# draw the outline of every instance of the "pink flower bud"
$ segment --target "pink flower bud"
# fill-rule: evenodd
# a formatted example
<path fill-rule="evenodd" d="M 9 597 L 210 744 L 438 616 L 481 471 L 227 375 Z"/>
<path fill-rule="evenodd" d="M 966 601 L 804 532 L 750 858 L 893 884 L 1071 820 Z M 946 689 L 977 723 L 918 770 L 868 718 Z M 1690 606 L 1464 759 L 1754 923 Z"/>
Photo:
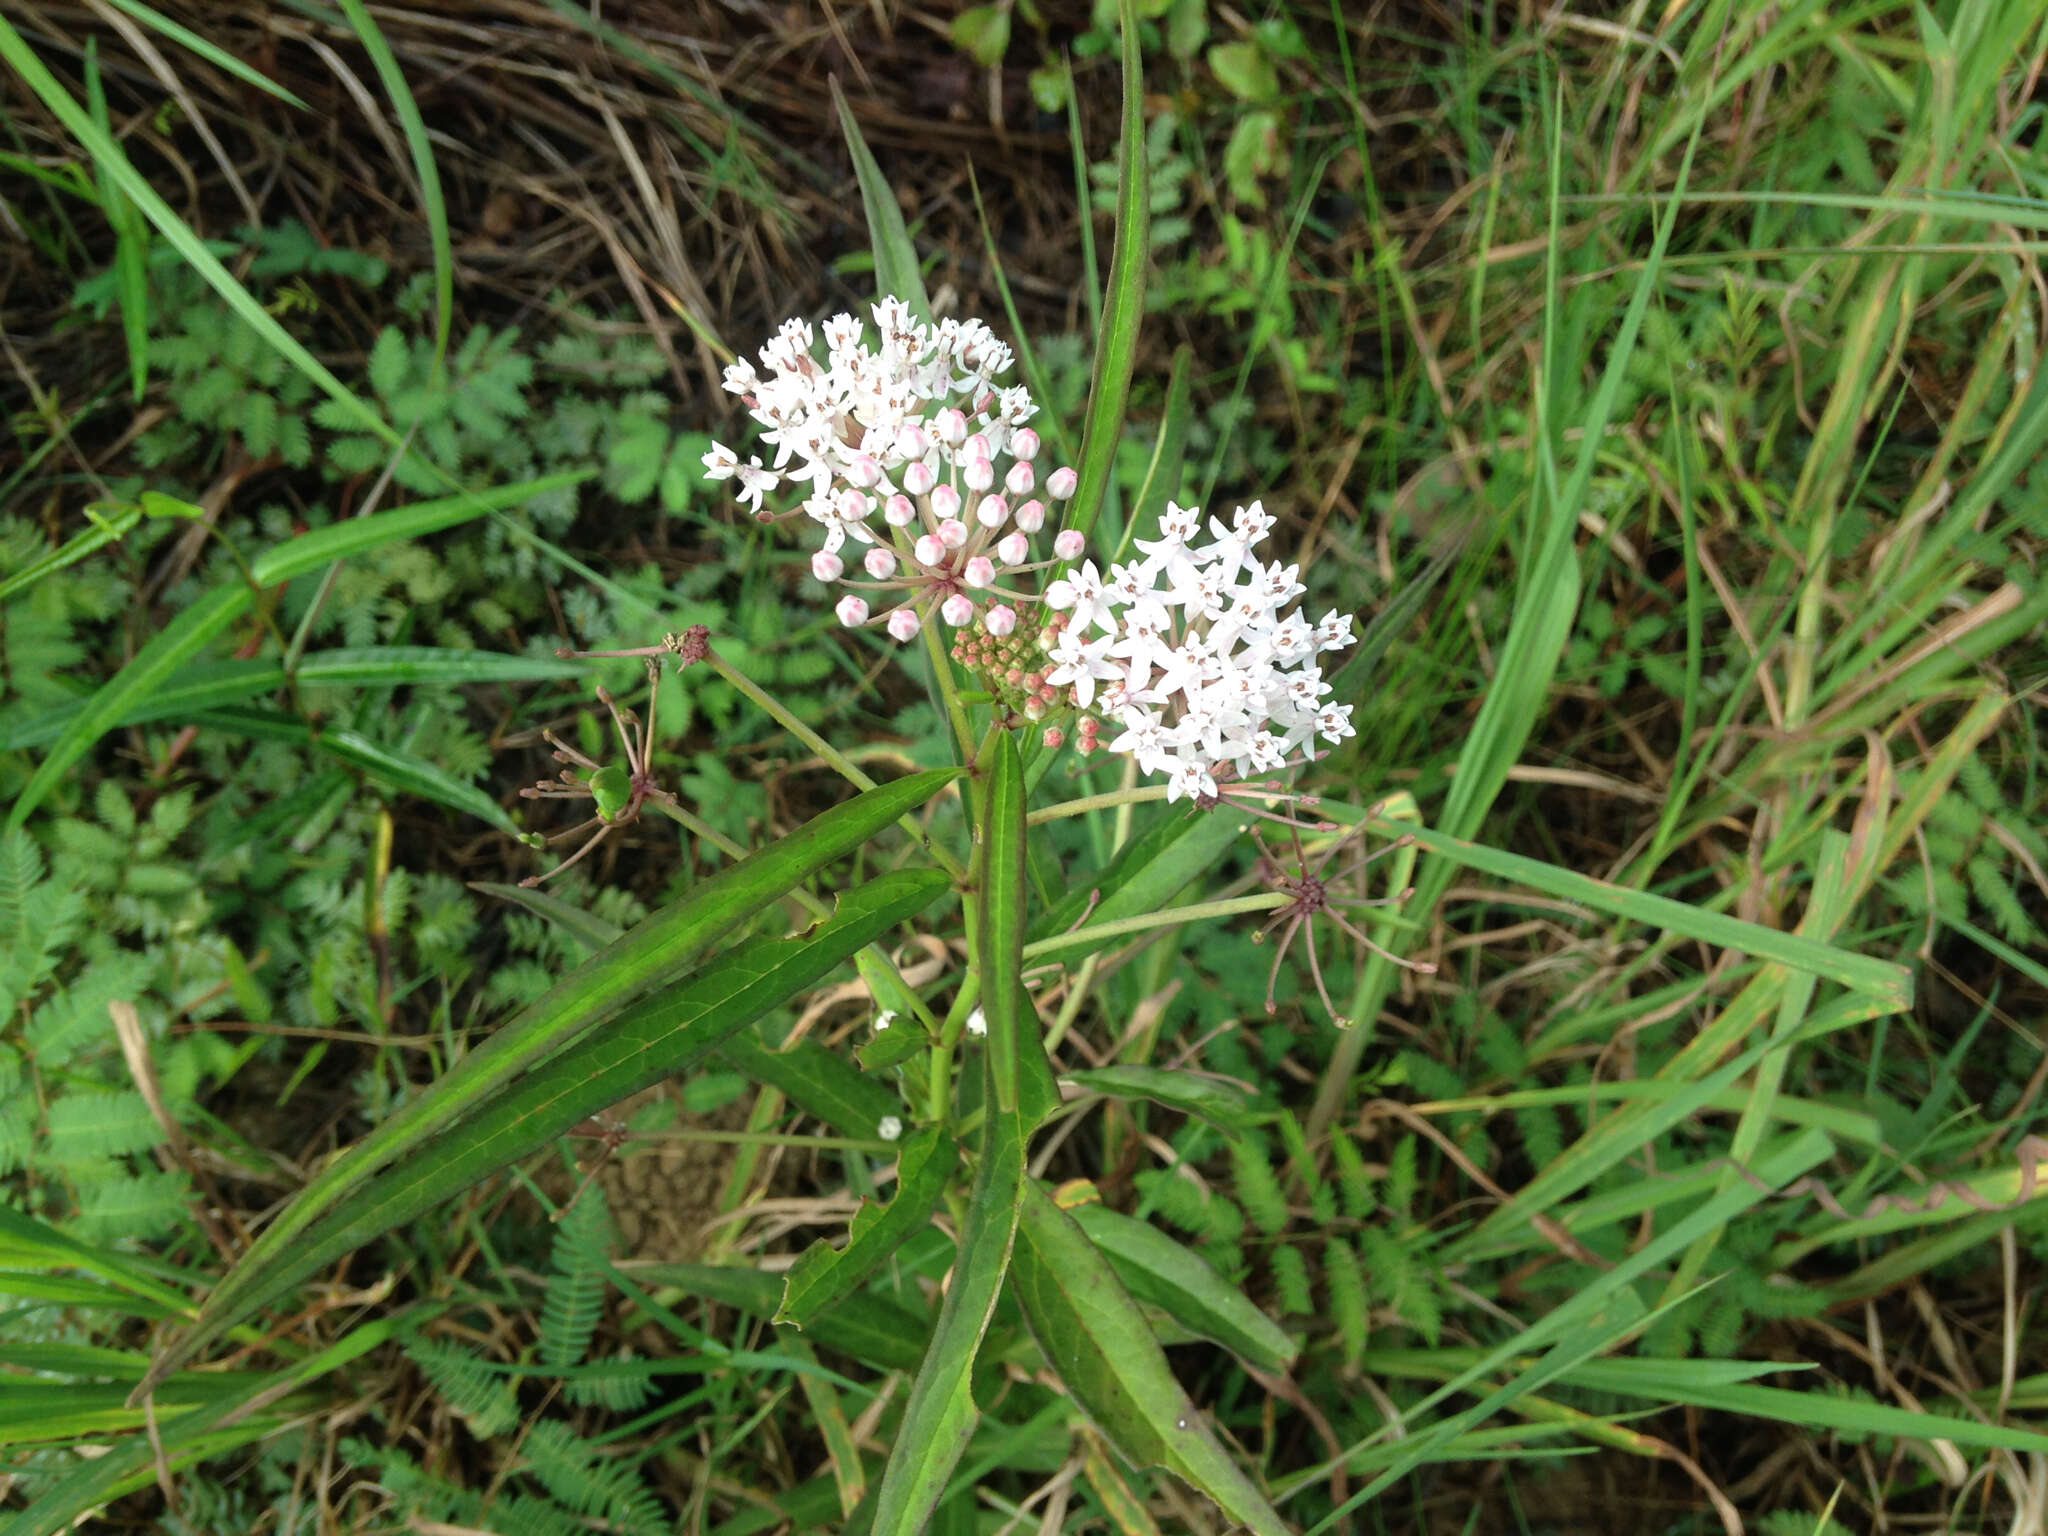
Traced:
<path fill-rule="evenodd" d="M 1069 580 L 1062 579 L 1053 581 L 1043 592 L 1043 601 L 1049 607 L 1056 610 L 1065 610 L 1073 605 L 1076 595 L 1073 585 Z"/>
<path fill-rule="evenodd" d="M 940 614 L 947 624 L 957 628 L 966 624 L 972 619 L 975 610 L 973 602 L 965 594 L 956 592 L 945 600 L 941 605 Z"/>
<path fill-rule="evenodd" d="M 967 459 L 962 479 L 971 490 L 986 491 L 992 487 L 995 479 L 993 462 L 987 456 Z"/>
<path fill-rule="evenodd" d="M 1041 438 L 1035 430 L 1025 427 L 1017 430 L 1011 437 L 1009 447 L 1012 458 L 1022 462 L 1028 462 L 1036 457 L 1041 447 Z"/>
<path fill-rule="evenodd" d="M 998 637 L 1007 636 L 1014 631 L 1017 621 L 1016 611 L 1008 605 L 997 605 L 987 610 L 983 620 L 984 626 L 989 633 Z"/>
<path fill-rule="evenodd" d="M 1048 707 L 1036 695 L 1026 699 L 1024 703 L 1023 712 L 1028 720 L 1035 721 L 1042 720 L 1048 712 Z"/>
<path fill-rule="evenodd" d="M 942 545 L 949 550 L 957 550 L 965 545 L 970 534 L 966 524 L 954 518 L 948 518 L 939 524 L 937 534 Z"/>
<path fill-rule="evenodd" d="M 914 608 L 904 606 L 896 609 L 889 616 L 886 627 L 889 634 L 900 643 L 906 643 L 913 639 L 919 631 L 921 623 L 919 616 Z"/>
<path fill-rule="evenodd" d="M 838 580 L 844 571 L 844 563 L 837 555 L 824 551 L 818 551 L 811 556 L 811 570 L 814 577 L 821 582 L 828 583 Z"/>
<path fill-rule="evenodd" d="M 842 519 L 853 521 L 864 519 L 872 507 L 873 499 L 858 489 L 848 488 L 841 493 L 836 502 L 836 510 Z"/>
<path fill-rule="evenodd" d="M 995 573 L 993 563 L 988 557 L 978 555 L 969 559 L 964 568 L 963 579 L 970 588 L 985 589 L 993 583 Z"/>
<path fill-rule="evenodd" d="M 1028 534 L 1038 532 L 1044 524 L 1045 508 L 1040 501 L 1032 498 L 1016 508 L 1013 517 L 1014 524 L 1020 530 Z"/>
<path fill-rule="evenodd" d="M 865 489 L 876 485 L 882 477 L 881 464 L 871 455 L 863 453 L 855 456 L 846 471 L 846 478 L 853 486 Z"/>
<path fill-rule="evenodd" d="M 885 580 L 894 575 L 897 568 L 897 558 L 893 551 L 877 544 L 869 549 L 863 559 L 863 566 L 869 575 L 878 580 Z"/>
<path fill-rule="evenodd" d="M 934 421 L 934 430 L 940 441 L 950 446 L 958 447 L 967 436 L 968 424 L 966 416 L 956 408 L 948 408 L 938 413 Z"/>
<path fill-rule="evenodd" d="M 857 595 L 849 594 L 840 599 L 835 606 L 835 611 L 841 623 L 849 628 L 864 624 L 869 614 L 869 607 L 866 601 Z"/>
<path fill-rule="evenodd" d="M 1059 749 L 1064 741 L 1063 732 L 1057 727 L 1047 727 L 1042 734 L 1041 740 L 1044 747 L 1053 750 Z"/>
<path fill-rule="evenodd" d="M 908 465 L 903 472 L 903 483 L 905 490 L 914 495 L 921 495 L 929 493 L 937 482 L 935 473 L 929 465 L 919 460 Z"/>
<path fill-rule="evenodd" d="M 1012 532 L 1000 540 L 996 546 L 997 555 L 1005 565 L 1013 566 L 1022 564 L 1027 560 L 1029 553 L 1028 540 L 1024 534 L 1017 532 Z"/>
<path fill-rule="evenodd" d="M 931 492 L 930 503 L 932 512 L 942 519 L 956 517 L 961 509 L 961 497 L 951 484 L 940 484 Z"/>
<path fill-rule="evenodd" d="M 1078 529 L 1068 529 L 1060 532 L 1053 543 L 1056 557 L 1062 560 L 1072 560 L 1078 558 L 1085 550 L 1085 537 Z"/>
<path fill-rule="evenodd" d="M 1072 496 L 1077 486 L 1078 478 L 1076 471 L 1071 467 L 1063 466 L 1054 470 L 1047 478 L 1046 489 L 1049 495 L 1055 499 L 1064 500 Z"/>
<path fill-rule="evenodd" d="M 976 520 L 984 527 L 992 530 L 1000 527 L 1009 518 L 1009 507 L 1005 498 L 999 495 L 991 494 L 981 498 L 976 508 Z"/>
<path fill-rule="evenodd" d="M 888 497 L 884 507 L 885 520 L 893 527 L 906 527 L 915 522 L 917 514 L 915 506 L 908 496 L 899 493 Z"/>
<path fill-rule="evenodd" d="M 977 458 L 993 458 L 993 453 L 987 436 L 981 432 L 975 432 L 966 439 L 962 446 L 962 456 L 970 460 Z"/>
<path fill-rule="evenodd" d="M 923 566 L 934 567 L 942 565 L 947 557 L 945 548 L 936 535 L 924 534 L 917 538 L 913 547 L 914 558 Z"/>
<path fill-rule="evenodd" d="M 1019 461 L 1012 464 L 1005 477 L 1005 488 L 1011 495 L 1020 496 L 1027 495 L 1035 486 L 1035 474 L 1028 462 Z"/>
<path fill-rule="evenodd" d="M 921 459 L 931 448 L 931 440 L 923 428 L 913 423 L 905 425 L 900 432 L 897 441 L 898 453 L 908 459 Z"/>

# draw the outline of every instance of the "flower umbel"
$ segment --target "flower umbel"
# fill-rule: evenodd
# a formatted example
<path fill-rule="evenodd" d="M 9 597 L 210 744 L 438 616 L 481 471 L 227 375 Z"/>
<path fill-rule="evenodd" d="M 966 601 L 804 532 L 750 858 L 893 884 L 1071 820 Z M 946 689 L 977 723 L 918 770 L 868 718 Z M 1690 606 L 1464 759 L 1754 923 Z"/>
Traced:
<path fill-rule="evenodd" d="M 1045 498 L 1060 502 L 1074 493 L 1074 471 L 1059 467 L 1039 482 L 1040 437 L 1026 424 L 1039 408 L 1022 387 L 998 388 L 993 379 L 1011 366 L 1011 352 L 980 320 L 918 322 L 901 300 L 885 297 L 871 309 L 879 344 L 870 348 L 862 322 L 843 313 L 825 325 L 826 363 L 811 355 L 817 339 L 808 321 L 789 320 L 760 352 L 761 368 L 743 359 L 726 370 L 725 387 L 745 401 L 775 453 L 771 467 L 716 443 L 703 460 L 708 478 L 739 481 L 739 499 L 765 521 L 788 515 L 764 511 L 764 497 L 786 482 L 809 488 L 800 510 L 822 529 L 823 539 L 809 564 L 817 581 L 846 588 L 833 610 L 848 628 L 875 624 L 903 644 L 935 617 L 954 629 L 977 623 L 999 635 L 1016 624 L 1015 604 L 1037 602 L 1037 594 L 1015 583 L 1051 562 L 1032 559 L 1031 541 L 1048 519 Z"/>
<path fill-rule="evenodd" d="M 1251 552 L 1270 534 L 1274 520 L 1257 501 L 1237 510 L 1229 526 L 1210 518 L 1211 543 L 1198 544 L 1200 514 L 1168 502 L 1155 539 L 1133 541 L 1144 558 L 1099 571 L 1092 560 L 1047 588 L 1046 601 L 1065 621 L 1046 648 L 1054 664 L 1045 681 L 1071 687 L 1074 702 L 1122 730 L 1103 745 L 1134 757 L 1143 771 L 1168 775 L 1167 796 L 1212 803 L 1224 786 L 1313 756 L 1317 738 L 1332 745 L 1353 734 L 1350 705 L 1335 704 L 1316 658 L 1354 644 L 1350 616 L 1331 612 L 1313 627 L 1287 606 L 1304 591 L 1297 566 L 1261 563 Z M 1089 751 L 1100 728 L 1082 720 L 1080 750 Z"/>

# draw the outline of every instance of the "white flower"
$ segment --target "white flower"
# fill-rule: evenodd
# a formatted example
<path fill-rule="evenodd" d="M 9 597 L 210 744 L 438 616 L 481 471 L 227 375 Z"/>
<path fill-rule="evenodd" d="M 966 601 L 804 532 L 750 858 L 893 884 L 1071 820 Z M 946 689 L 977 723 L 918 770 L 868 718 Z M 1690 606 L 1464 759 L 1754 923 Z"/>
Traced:
<path fill-rule="evenodd" d="M 985 1037 L 989 1031 L 985 1014 L 982 1008 L 978 1006 L 972 1009 L 965 1022 L 965 1029 L 967 1034 L 974 1037 Z"/>
<path fill-rule="evenodd" d="M 872 1027 L 875 1033 L 885 1032 L 895 1021 L 898 1016 L 895 1010 L 885 1009 L 876 1014 Z"/>
<path fill-rule="evenodd" d="M 1115 635 L 1104 635 L 1090 641 L 1081 638 L 1078 626 L 1071 625 L 1063 630 L 1049 653 L 1058 666 L 1046 674 L 1046 682 L 1056 687 L 1071 686 L 1081 707 L 1085 709 L 1093 702 L 1096 680 L 1123 676 L 1123 669 L 1107 654 Z"/>
<path fill-rule="evenodd" d="M 885 1115 L 877 1122 L 877 1134 L 880 1140 L 892 1143 L 900 1139 L 903 1132 L 903 1124 L 901 1118 L 895 1115 Z"/>

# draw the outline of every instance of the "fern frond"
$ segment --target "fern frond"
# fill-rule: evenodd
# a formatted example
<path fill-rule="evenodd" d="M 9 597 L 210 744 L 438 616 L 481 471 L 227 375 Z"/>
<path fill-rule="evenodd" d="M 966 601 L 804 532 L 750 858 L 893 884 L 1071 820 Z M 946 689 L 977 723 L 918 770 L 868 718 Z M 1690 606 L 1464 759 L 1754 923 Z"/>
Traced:
<path fill-rule="evenodd" d="M 1229 1143 L 1237 1198 L 1261 1232 L 1268 1236 L 1276 1235 L 1286 1227 L 1288 1220 L 1287 1202 L 1278 1177 L 1272 1167 L 1268 1145 L 1260 1136 L 1249 1132 Z"/>
<path fill-rule="evenodd" d="M 1369 1314 L 1368 1291 L 1357 1253 L 1345 1239 L 1333 1236 L 1324 1244 L 1324 1275 L 1330 1302 L 1330 1312 L 1336 1322 L 1346 1364 L 1355 1367 L 1369 1339 Z"/>
<path fill-rule="evenodd" d="M 598 1183 L 592 1180 L 563 1215 L 556 1230 L 552 1259 L 555 1273 L 548 1279 L 540 1323 L 539 1348 L 542 1361 L 553 1368 L 578 1364 L 584 1359 L 603 1309 L 606 1286 L 603 1270 L 611 1233 L 611 1221 Z"/>
<path fill-rule="evenodd" d="M 533 1427 L 522 1447 L 532 1471 L 554 1499 L 584 1515 L 603 1517 L 634 1536 L 655 1536 L 668 1530 L 670 1525 L 659 1499 L 646 1487 L 631 1463 L 607 1458 L 558 1420 L 545 1420 Z"/>
<path fill-rule="evenodd" d="M 520 1422 L 520 1409 L 511 1380 L 462 1347 L 439 1340 L 418 1337 L 405 1343 L 405 1353 L 437 1389 L 450 1408 L 466 1421 L 472 1433 L 483 1440 L 508 1432 Z"/>

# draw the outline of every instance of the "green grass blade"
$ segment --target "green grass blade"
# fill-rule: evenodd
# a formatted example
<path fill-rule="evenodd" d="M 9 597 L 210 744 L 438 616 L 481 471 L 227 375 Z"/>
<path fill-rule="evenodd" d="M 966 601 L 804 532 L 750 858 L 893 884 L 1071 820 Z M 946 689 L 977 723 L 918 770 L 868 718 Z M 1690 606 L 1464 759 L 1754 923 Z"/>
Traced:
<path fill-rule="evenodd" d="M 1211 1497 L 1231 1518 L 1261 1536 L 1287 1536 L 1287 1528 L 1264 1495 L 1223 1449 L 1176 1379 L 1155 1336 L 1101 1252 L 1071 1215 L 1031 1182 L 1026 1188 L 1011 1276 L 1012 1289 L 1045 1356 L 1074 1399 L 1125 1458 L 1137 1466 L 1163 1466 Z"/>
<path fill-rule="evenodd" d="M 1912 974 L 1905 966 L 1850 951 L 1794 932 L 1769 928 L 1705 908 L 1626 888 L 1542 861 L 1472 843 L 1431 828 L 1389 822 L 1388 836 L 1407 834 L 1451 868 L 1464 867 L 1520 884 L 1554 897 L 1721 948 L 1741 951 L 1799 972 L 1830 979 L 1899 1011 L 1912 1006 Z"/>
<path fill-rule="evenodd" d="M 128 355 L 132 399 L 139 404 L 147 388 L 149 337 L 148 230 L 111 176 L 96 163 L 95 174 L 100 203 L 116 236 L 114 267 L 117 302 Z M 95 39 L 88 38 L 83 58 L 88 109 L 95 127 L 110 142 L 114 142 L 98 63 Z"/>
<path fill-rule="evenodd" d="M 138 0 L 107 0 L 116 8 L 126 13 L 161 35 L 181 45 L 216 68 L 303 111 L 312 111 L 304 101 L 251 66 L 229 54 L 208 40 Z"/>
<path fill-rule="evenodd" d="M 198 1324 L 159 1358 L 155 1380 L 219 1334 L 226 1318 L 245 1316 L 242 1295 L 263 1285 L 311 1224 L 370 1185 L 390 1162 L 417 1151 L 452 1124 L 497 1098 L 518 1076 L 574 1042 L 606 1016 L 681 974 L 704 948 L 816 872 L 927 800 L 954 777 L 954 770 L 933 770 L 880 786 L 816 817 L 804 827 L 704 881 L 684 897 L 651 915 L 515 1016 L 439 1080 L 322 1171 L 263 1233 L 208 1299 Z"/>
<path fill-rule="evenodd" d="M 959 1144 L 939 1126 L 927 1126 L 904 1141 L 899 1155 L 896 1193 L 884 1208 L 864 1202 L 852 1221 L 849 1239 L 842 1248 L 820 1238 L 788 1270 L 784 1298 L 771 1321 L 808 1331 L 818 1318 L 857 1292 L 871 1274 L 893 1255 L 903 1242 L 923 1228 L 944 1195 L 959 1160 Z"/>
<path fill-rule="evenodd" d="M 388 686 L 434 684 L 446 686 L 562 680 L 584 676 L 583 666 L 565 660 L 450 648 L 393 646 L 331 649 L 307 654 L 294 676 L 300 686 Z M 273 661 L 229 660 L 189 667 L 136 704 L 112 724 L 116 727 L 159 720 L 189 718 L 203 711 L 244 702 L 283 688 L 288 679 L 285 667 Z M 9 728 L 0 727 L 0 752 L 39 746 L 56 738 L 90 701 L 53 708 Z"/>
<path fill-rule="evenodd" d="M 482 515 L 516 507 L 537 496 L 592 480 L 597 469 L 552 473 L 523 482 L 419 502 L 397 509 L 349 519 L 296 537 L 264 553 L 251 564 L 251 574 L 259 586 L 268 586 L 320 568 L 329 562 L 458 525 Z"/>
<path fill-rule="evenodd" d="M 248 586 L 239 583 L 214 589 L 175 617 L 164 629 L 150 639 L 120 672 L 99 689 L 64 730 L 10 808 L 5 829 L 16 831 L 106 730 L 171 677 L 181 667 L 249 608 L 253 594 Z"/>
<path fill-rule="evenodd" d="M 355 768 L 373 780 L 403 794 L 429 800 L 475 818 L 516 837 L 523 831 L 496 801 L 474 785 L 413 754 L 380 743 L 353 729 L 331 726 L 314 729 L 295 716 L 271 710 L 227 707 L 199 712 L 198 724 L 253 738 L 288 741 L 321 751 Z"/>
<path fill-rule="evenodd" d="M 1299 1352 L 1294 1340 L 1238 1290 L 1223 1279 L 1210 1262 L 1147 1222 L 1093 1202 L 1075 1207 L 1068 1214 L 1109 1262 L 1134 1299 L 1155 1305 L 1191 1331 L 1231 1350 L 1252 1366 L 1271 1373 L 1285 1373 Z"/>
<path fill-rule="evenodd" d="M 1136 9 L 1133 0 L 1120 0 L 1123 102 L 1115 236 L 1087 406 L 1077 488 L 1066 510 L 1065 527 L 1091 533 L 1109 488 L 1115 453 L 1122 434 L 1143 309 L 1145 274 L 1149 259 L 1149 198 Z"/>
<path fill-rule="evenodd" d="M 161 198 L 125 156 L 118 143 L 96 125 L 4 16 L 0 16 L 0 55 L 91 156 L 96 167 L 124 193 L 195 272 L 220 294 L 229 307 L 305 377 L 313 382 L 349 416 L 354 426 L 397 450 L 403 446 L 399 434 L 375 410 L 346 387 L 275 319 Z"/>
<path fill-rule="evenodd" d="M 1721 1379 L 1698 1368 L 1720 1365 L 1755 1371 L 1750 1362 L 1615 1360 L 1590 1360 L 1565 1373 L 1561 1379 L 1592 1390 L 1648 1399 L 1663 1405 L 1682 1403 L 1796 1425 L 1807 1431 L 1832 1430 L 1854 1435 L 1885 1435 L 2048 1454 L 2048 1433 L 1842 1397 L 1819 1391 L 1803 1391 Z"/>
<path fill-rule="evenodd" d="M 317 1221 L 295 1234 L 287 1251 L 272 1254 L 227 1304 L 219 1290 L 210 1298 L 195 1331 L 201 1335 L 237 1321 L 288 1292 L 323 1265 L 459 1194 L 513 1161 L 559 1139 L 569 1128 L 650 1084 L 689 1070 L 728 1039 L 824 977 L 864 945 L 928 906 L 950 882 L 941 871 L 920 870 L 884 874 L 843 898 L 833 916 L 802 936 L 746 941 L 574 1043 L 515 1085 L 484 1102 L 462 1123 L 415 1146 L 417 1151 L 354 1189 Z"/>
<path fill-rule="evenodd" d="M 877 296 L 892 295 L 902 300 L 918 319 L 930 321 L 931 311 L 918 258 L 892 186 L 870 152 L 835 77 L 830 80 L 830 92 L 852 161 L 873 246 Z"/>
<path fill-rule="evenodd" d="M 436 312 L 435 343 L 432 379 L 441 379 L 452 328 L 453 288 L 452 245 L 446 207 L 426 125 L 396 57 L 362 0 L 337 0 L 370 59 L 396 112 L 413 164 L 429 234 L 434 268 Z"/>

